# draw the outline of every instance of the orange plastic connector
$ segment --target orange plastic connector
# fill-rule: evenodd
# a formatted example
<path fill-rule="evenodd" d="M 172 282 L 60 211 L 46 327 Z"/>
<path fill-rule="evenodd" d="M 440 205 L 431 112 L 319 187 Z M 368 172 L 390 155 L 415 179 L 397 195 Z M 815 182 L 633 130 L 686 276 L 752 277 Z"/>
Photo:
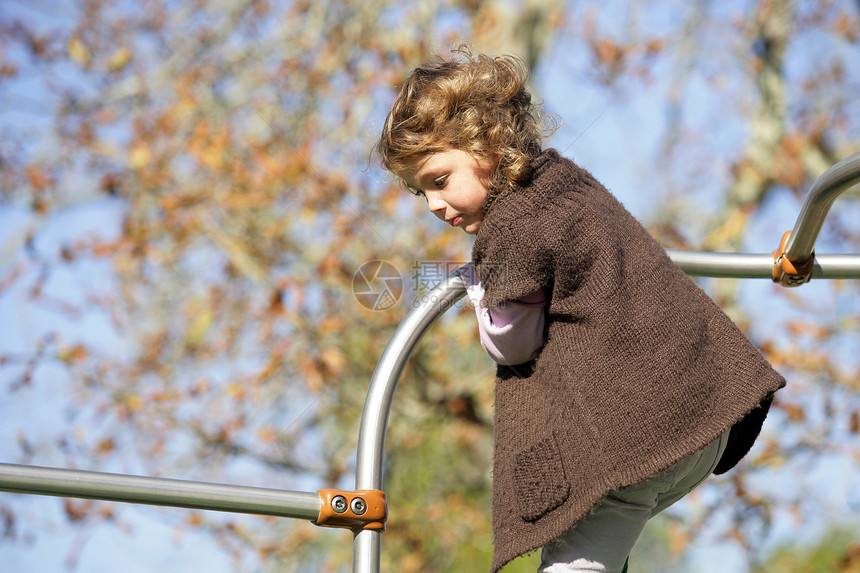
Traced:
<path fill-rule="evenodd" d="M 785 256 L 785 250 L 791 231 L 787 231 L 783 236 L 778 249 L 773 251 L 774 262 L 773 273 L 773 281 L 787 287 L 796 287 L 810 281 L 813 270 L 815 259 L 814 250 L 806 262 L 799 263 L 792 261 Z"/>
<path fill-rule="evenodd" d="M 317 492 L 321 497 L 323 504 L 315 524 L 324 527 L 346 528 L 354 531 L 365 530 L 384 530 L 388 514 L 388 508 L 385 493 L 378 490 L 345 491 L 333 489 L 322 489 Z"/>

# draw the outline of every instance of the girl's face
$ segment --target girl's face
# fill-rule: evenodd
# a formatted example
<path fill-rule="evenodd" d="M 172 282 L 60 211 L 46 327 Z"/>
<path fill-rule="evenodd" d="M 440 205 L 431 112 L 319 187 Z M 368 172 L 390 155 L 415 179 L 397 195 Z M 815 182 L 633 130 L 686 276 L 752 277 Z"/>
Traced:
<path fill-rule="evenodd" d="M 410 188 L 417 190 L 426 198 L 429 210 L 438 217 L 453 226 L 458 227 L 469 234 L 477 233 L 484 216 L 483 205 L 487 195 L 491 171 L 488 163 L 477 159 L 470 153 L 456 149 L 451 149 L 424 156 L 404 174 L 403 179 Z"/>

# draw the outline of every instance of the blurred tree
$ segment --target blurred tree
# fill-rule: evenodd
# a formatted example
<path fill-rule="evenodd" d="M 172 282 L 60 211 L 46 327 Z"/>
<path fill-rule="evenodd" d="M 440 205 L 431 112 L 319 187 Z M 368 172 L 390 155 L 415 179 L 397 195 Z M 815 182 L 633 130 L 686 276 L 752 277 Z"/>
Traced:
<path fill-rule="evenodd" d="M 383 175 L 369 153 L 395 89 L 412 65 L 465 40 L 479 50 L 519 52 L 536 71 L 534 90 L 572 127 L 591 125 L 574 97 L 556 104 L 567 80 L 603 96 L 620 115 L 637 94 L 656 93 L 662 143 L 652 156 L 655 175 L 638 189 L 660 206 L 649 213 L 652 231 L 668 246 L 742 250 L 756 220 L 782 196 L 793 202 L 825 167 L 857 149 L 857 27 L 857 12 L 850 2 L 694 2 L 682 9 L 670 2 L 562 3 L 543 0 L 324 2 L 246 0 L 111 3 L 7 4 L 0 13 L 0 212 L 4 219 L 0 302 L 24 305 L 16 331 L 35 334 L 0 348 L 0 372 L 9 405 L 46 395 L 63 402 L 51 423 L 7 422 L 2 452 L 20 462 L 301 489 L 352 487 L 353 451 L 366 385 L 385 343 L 417 295 L 469 258 L 468 245 L 457 232 L 440 232 L 422 206 Z M 489 520 L 492 367 L 478 347 L 469 309 L 458 309 L 430 332 L 409 364 L 390 419 L 386 484 L 392 515 L 383 543 L 383 570 L 458 571 L 485 568 L 491 552 Z M 857 348 L 857 280 L 770 293 L 786 318 L 765 317 L 733 282 L 707 283 L 712 293 L 744 326 L 762 322 L 775 330 L 750 327 L 750 335 L 793 381 L 771 420 L 783 435 L 766 434 L 751 461 L 671 520 L 665 538 L 674 559 L 717 517 L 729 523 L 714 535 L 739 542 L 755 562 L 758 543 L 779 513 L 815 516 L 815 500 L 761 488 L 762 480 L 790 462 L 810 467 L 830 456 L 857 457 L 860 410 L 857 355 L 844 357 L 844 348 Z M 159 513 L 182 533 L 208 531 L 241 570 L 342 571 L 350 559 L 349 535 L 273 519 L 226 516 L 164 510 Z M 68 523 L 83 533 L 102 523 L 127 527 L 121 507 L 71 500 L 58 502 Z M 23 544 L 46 533 L 17 497 L 2 496 L 3 544 Z M 389 261 L 401 274 L 393 299 L 355 295 L 357 271 L 375 259 Z M 830 222 L 822 243 L 858 253 L 860 244 L 850 205 Z M 534 571 L 534 557 L 514 562 L 506 571 Z M 595 153 L 612 156 L 612 141 L 603 139 Z M 818 307 L 809 310 L 808 288 L 817 288 Z M 571 133 L 563 130 L 554 142 L 562 149 Z M 68 549 L 72 564 L 81 545 Z"/>
<path fill-rule="evenodd" d="M 827 532 L 818 545 L 811 547 L 798 547 L 790 544 L 775 551 L 768 564 L 756 569 L 754 573 L 763 573 L 767 571 L 780 571 L 786 573 L 847 573 L 860 570 L 860 545 L 857 541 L 857 532 L 836 530 Z"/>

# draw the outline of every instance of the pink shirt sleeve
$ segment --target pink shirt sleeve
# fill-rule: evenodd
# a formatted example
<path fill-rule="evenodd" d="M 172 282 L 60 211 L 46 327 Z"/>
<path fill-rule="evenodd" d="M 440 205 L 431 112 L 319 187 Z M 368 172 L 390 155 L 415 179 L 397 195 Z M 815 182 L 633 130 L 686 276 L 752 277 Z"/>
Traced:
<path fill-rule="evenodd" d="M 502 365 L 513 365 L 525 363 L 536 357 L 544 342 L 544 307 L 546 303 L 545 295 L 541 290 L 522 298 L 508 302 L 503 306 L 489 309 L 481 304 L 476 307 L 481 344 L 493 360 Z"/>
<path fill-rule="evenodd" d="M 515 365 L 527 362 L 535 358 L 544 343 L 544 308 L 547 300 L 543 291 L 537 291 L 521 298 L 508 302 L 501 306 L 490 309 L 483 305 L 483 287 L 469 267 L 461 275 L 467 287 L 467 292 L 471 301 L 475 306 L 481 344 L 492 359 L 501 365 Z"/>

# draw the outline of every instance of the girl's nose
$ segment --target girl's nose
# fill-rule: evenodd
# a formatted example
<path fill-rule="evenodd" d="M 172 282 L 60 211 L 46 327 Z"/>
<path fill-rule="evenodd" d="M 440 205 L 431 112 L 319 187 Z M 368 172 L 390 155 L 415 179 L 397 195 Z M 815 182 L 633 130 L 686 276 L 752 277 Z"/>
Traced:
<path fill-rule="evenodd" d="M 435 214 L 444 213 L 446 206 L 437 193 L 425 193 L 429 210 Z"/>

